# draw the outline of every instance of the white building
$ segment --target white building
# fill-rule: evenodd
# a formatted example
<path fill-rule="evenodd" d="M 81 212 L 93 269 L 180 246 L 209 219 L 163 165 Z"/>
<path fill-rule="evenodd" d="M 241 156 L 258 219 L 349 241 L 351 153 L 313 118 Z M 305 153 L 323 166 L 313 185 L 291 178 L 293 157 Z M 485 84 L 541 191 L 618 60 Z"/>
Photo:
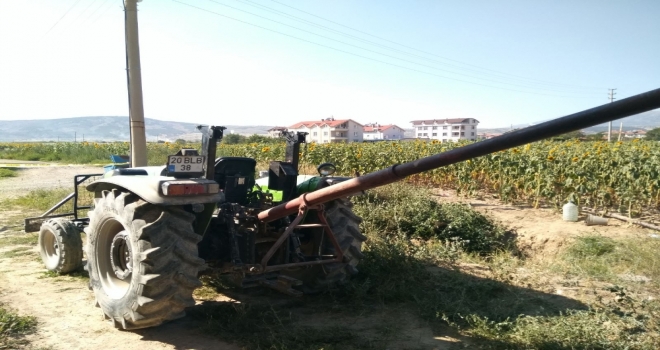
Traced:
<path fill-rule="evenodd" d="M 354 142 L 363 142 L 363 125 L 356 122 L 350 119 L 336 120 L 332 117 L 318 121 L 307 121 L 296 123 L 288 128 L 289 131 L 293 131 L 308 132 L 306 139 L 307 142 L 325 143 L 336 143 L 341 142 L 345 143 Z"/>
<path fill-rule="evenodd" d="M 382 125 L 375 123 L 371 124 L 366 124 L 363 129 L 364 135 L 364 140 L 400 140 L 404 138 L 404 129 L 392 124 L 386 125 Z"/>
<path fill-rule="evenodd" d="M 285 127 L 281 127 L 277 126 L 267 130 L 267 132 L 269 137 L 276 138 L 280 137 L 282 132 L 286 132 L 287 130 L 287 128 Z"/>
<path fill-rule="evenodd" d="M 478 120 L 471 118 L 454 118 L 450 119 L 416 120 L 411 122 L 415 130 L 415 137 L 424 139 L 437 140 L 444 142 L 450 141 L 469 140 L 473 141 L 477 139 L 477 126 L 479 122 Z"/>

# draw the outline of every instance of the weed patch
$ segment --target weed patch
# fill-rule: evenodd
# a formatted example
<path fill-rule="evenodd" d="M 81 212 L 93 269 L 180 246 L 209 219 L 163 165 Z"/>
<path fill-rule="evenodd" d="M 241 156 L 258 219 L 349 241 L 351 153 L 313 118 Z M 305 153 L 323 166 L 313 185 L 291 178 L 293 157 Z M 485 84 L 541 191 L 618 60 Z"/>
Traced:
<path fill-rule="evenodd" d="M 508 233 L 506 229 L 496 224 L 492 220 L 464 205 L 450 203 L 441 205 L 431 197 L 427 189 L 403 183 L 398 183 L 373 190 L 364 196 L 354 198 L 355 204 L 354 211 L 364 219 L 362 227 L 365 234 L 380 235 L 403 235 L 409 239 L 434 240 L 448 244 L 454 244 L 469 252 L 488 254 L 507 248 L 506 237 Z"/>
<path fill-rule="evenodd" d="M 502 321 L 494 321 L 472 315 L 465 318 L 471 328 L 466 332 L 471 335 L 489 341 L 489 348 L 498 349 L 635 349 L 656 349 L 660 347 L 660 329 L 656 318 L 648 316 L 656 314 L 660 309 L 660 303 L 654 302 L 635 302 L 635 311 L 626 312 L 622 311 L 619 305 L 610 305 L 604 304 L 596 305 L 588 310 L 570 310 L 557 316 L 540 317 L 524 316 L 515 319 Z"/>
<path fill-rule="evenodd" d="M 29 255 L 32 254 L 32 248 L 28 247 L 19 247 L 11 250 L 0 253 L 0 258 L 12 258 L 16 257 Z"/>
<path fill-rule="evenodd" d="M 2 237 L 0 239 L 0 247 L 10 246 L 15 245 L 36 245 L 38 241 L 38 233 L 30 233 L 26 234 L 15 235 Z"/>
<path fill-rule="evenodd" d="M 63 279 L 67 281 L 83 280 L 88 280 L 89 276 L 88 272 L 84 270 L 80 270 L 64 274 L 60 274 L 56 272 L 52 271 L 44 271 L 41 276 L 37 277 L 40 279 L 49 278 L 54 278 Z"/>
<path fill-rule="evenodd" d="M 0 303 L 0 349 L 15 349 L 28 343 L 24 340 L 20 339 L 21 336 L 32 332 L 36 329 L 37 322 L 35 318 L 31 316 L 21 316 L 7 309 L 4 305 Z"/>
<path fill-rule="evenodd" d="M 17 176 L 16 171 L 11 169 L 5 168 L 0 168 L 0 179 L 4 178 L 15 177 Z"/>
<path fill-rule="evenodd" d="M 45 211 L 49 209 L 60 201 L 72 192 L 70 189 L 62 189 L 47 190 L 41 189 L 31 191 L 25 195 L 17 198 L 7 200 L 1 205 L 8 208 L 19 206 L 31 210 Z M 67 211 L 67 205 L 69 211 L 73 210 L 70 202 L 62 208 Z"/>
<path fill-rule="evenodd" d="M 578 237 L 564 252 L 559 259 L 552 267 L 556 270 L 566 274 L 584 277 L 589 277 L 614 283 L 618 282 L 619 275 L 643 276 L 649 279 L 657 285 L 660 278 L 660 257 L 657 253 L 660 249 L 660 242 L 654 239 L 642 238 L 632 238 L 619 240 L 598 236 Z"/>

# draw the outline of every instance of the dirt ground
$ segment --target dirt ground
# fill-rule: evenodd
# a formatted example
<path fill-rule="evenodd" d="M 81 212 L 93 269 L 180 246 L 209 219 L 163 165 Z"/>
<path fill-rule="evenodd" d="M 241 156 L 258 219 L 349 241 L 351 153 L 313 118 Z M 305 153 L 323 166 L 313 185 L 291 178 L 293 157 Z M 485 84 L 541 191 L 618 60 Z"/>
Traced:
<path fill-rule="evenodd" d="M 609 218 L 606 226 L 589 226 L 585 225 L 586 214 L 581 214 L 576 222 L 564 222 L 561 215 L 553 208 L 541 208 L 535 209 L 528 206 L 518 206 L 503 204 L 498 200 L 494 198 L 475 199 L 457 198 L 454 191 L 438 190 L 434 193 L 440 202 L 462 202 L 468 204 L 476 210 L 500 222 L 505 226 L 514 230 L 517 234 L 518 244 L 521 250 L 538 259 L 553 259 L 561 247 L 575 237 L 590 235 L 599 235 L 614 238 L 635 237 L 648 236 L 652 231 L 615 219 Z"/>
<path fill-rule="evenodd" d="M 0 200 L 4 199 L 17 197 L 35 189 L 72 188 L 73 181 L 73 177 L 78 174 L 89 174 L 102 173 L 104 168 L 79 165 L 58 165 L 40 162 L 14 161 L 0 159 L 0 165 L 4 164 L 11 165 L 10 169 L 17 171 L 17 177 L 5 178 L 0 181 Z"/>
<path fill-rule="evenodd" d="M 79 277 L 48 277 L 35 247 L 25 246 L 32 254 L 0 258 L 0 303 L 4 303 L 20 313 L 35 316 L 39 323 L 37 332 L 27 337 L 34 348 L 69 349 L 176 349 L 240 349 L 235 345 L 226 343 L 204 334 L 185 318 L 155 328 L 137 331 L 119 331 L 103 320 L 101 310 L 94 306 L 94 297 L 87 287 L 85 280 Z M 598 234 L 607 236 L 648 235 L 649 231 L 610 219 L 608 226 L 586 226 L 583 221 L 572 223 L 562 221 L 561 216 L 552 209 L 537 209 L 504 205 L 494 199 L 490 200 L 458 199 L 452 191 L 437 191 L 438 199 L 442 201 L 463 201 L 516 231 L 522 247 L 526 252 L 540 259 L 552 259 L 560 247 L 579 235 Z M 379 322 L 394 322 L 396 327 L 403 327 L 407 339 L 393 340 L 389 348 L 394 349 L 412 348 L 419 349 L 453 349 L 464 340 L 450 330 L 445 334 L 429 326 L 404 310 L 391 310 L 382 315 L 373 315 L 369 317 L 358 316 L 345 321 L 367 327 Z M 39 188 L 70 187 L 74 174 L 100 172 L 102 168 L 78 166 L 38 166 L 18 169 L 19 176 L 0 180 L 0 201 Z M 23 213 L 5 210 L 0 218 L 0 238 L 24 234 L 18 219 Z M 204 307 L 200 299 L 194 308 L 197 312 Z M 17 247 L 0 248 L 0 254 Z M 227 298 L 219 296 L 216 301 L 227 302 Z"/>

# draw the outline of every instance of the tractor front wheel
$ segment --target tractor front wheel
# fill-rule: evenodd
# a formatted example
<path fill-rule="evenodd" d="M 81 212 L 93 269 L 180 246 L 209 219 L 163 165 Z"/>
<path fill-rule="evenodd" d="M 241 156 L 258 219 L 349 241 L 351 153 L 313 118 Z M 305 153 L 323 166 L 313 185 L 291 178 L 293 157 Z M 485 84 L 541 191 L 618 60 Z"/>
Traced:
<path fill-rule="evenodd" d="M 158 206 L 145 202 L 135 195 L 115 190 L 101 192 L 101 198 L 96 199 L 95 208 L 90 214 L 90 224 L 85 230 L 87 234 L 87 268 L 90 278 L 90 286 L 103 313 L 118 328 L 129 330 L 157 326 L 164 322 L 185 316 L 185 307 L 193 306 L 192 290 L 202 285 L 196 276 L 204 261 L 198 257 L 197 244 L 202 238 L 194 232 L 192 225 L 194 215 L 176 206 Z"/>
<path fill-rule="evenodd" d="M 82 246 L 81 231 L 74 223 L 69 220 L 61 218 L 50 219 L 42 223 L 39 234 L 38 243 L 41 258 L 48 270 L 54 272 L 61 274 L 69 273 L 79 269 L 82 265 Z"/>

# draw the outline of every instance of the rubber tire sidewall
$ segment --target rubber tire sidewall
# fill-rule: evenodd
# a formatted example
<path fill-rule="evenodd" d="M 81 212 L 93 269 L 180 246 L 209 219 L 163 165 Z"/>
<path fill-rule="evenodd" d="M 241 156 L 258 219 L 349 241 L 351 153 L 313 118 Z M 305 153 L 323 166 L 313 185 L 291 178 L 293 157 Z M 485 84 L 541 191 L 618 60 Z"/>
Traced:
<path fill-rule="evenodd" d="M 71 220 L 60 218 L 55 219 L 50 219 L 43 222 L 40 229 L 38 239 L 38 245 L 41 257 L 47 270 L 61 274 L 64 274 L 76 271 L 82 267 L 83 250 L 82 245 L 81 231 Z M 55 259 L 49 257 L 48 253 L 44 247 L 48 235 L 52 235 L 59 248 L 59 253 Z"/>
<path fill-rule="evenodd" d="M 164 322 L 185 316 L 185 308 L 194 305 L 192 294 L 193 290 L 202 285 L 197 278 L 198 269 L 205 262 L 197 256 L 197 244 L 201 238 L 192 229 L 193 215 L 184 211 L 181 207 L 156 206 L 145 202 L 133 194 L 113 190 L 103 191 L 102 198 L 96 198 L 96 207 L 90 214 L 90 224 L 87 228 L 87 268 L 90 278 L 90 287 L 94 292 L 98 305 L 118 329 L 137 329 L 157 326 Z M 127 234 L 126 242 L 131 246 L 132 270 L 129 283 L 122 296 L 112 296 L 107 293 L 100 274 L 100 264 L 108 264 L 98 260 L 100 256 L 110 256 L 99 251 L 99 242 L 107 236 L 102 232 L 111 221 L 119 223 Z"/>

